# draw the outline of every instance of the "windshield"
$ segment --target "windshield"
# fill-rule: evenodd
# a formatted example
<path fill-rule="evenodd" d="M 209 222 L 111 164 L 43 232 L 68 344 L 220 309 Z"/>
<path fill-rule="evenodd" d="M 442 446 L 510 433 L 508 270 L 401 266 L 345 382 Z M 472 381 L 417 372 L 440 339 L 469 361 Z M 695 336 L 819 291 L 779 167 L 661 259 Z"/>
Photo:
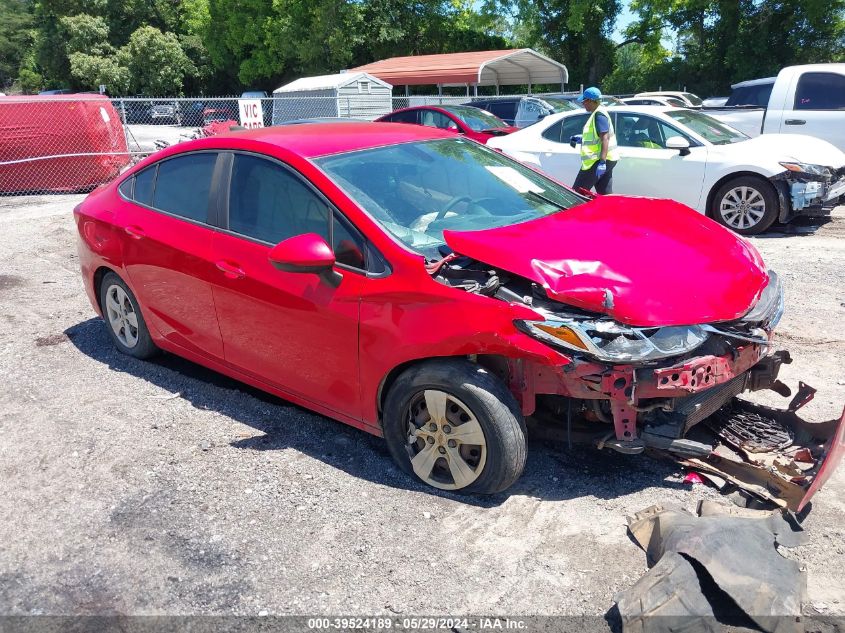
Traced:
<path fill-rule="evenodd" d="M 700 106 L 703 104 L 703 100 L 696 95 L 692 93 L 685 92 L 681 94 L 688 102 L 694 106 Z"/>
<path fill-rule="evenodd" d="M 552 106 L 555 112 L 561 112 L 565 111 L 578 110 L 578 106 L 574 104 L 569 100 L 545 97 L 542 97 L 542 100 Z"/>
<path fill-rule="evenodd" d="M 624 102 L 617 98 L 612 96 L 605 95 L 601 97 L 600 101 L 601 101 L 602 105 L 609 106 L 624 105 Z"/>
<path fill-rule="evenodd" d="M 706 114 L 692 110 L 676 110 L 665 112 L 668 116 L 685 126 L 714 145 L 731 144 L 750 139 L 745 134 L 725 124 Z"/>
<path fill-rule="evenodd" d="M 510 225 L 548 215 L 581 203 L 584 199 L 566 188 L 482 145 L 465 139 L 456 138 L 408 143 L 322 157 L 315 161 L 344 191 L 402 243 L 431 259 L 441 258 L 444 230 L 467 231 Z"/>
<path fill-rule="evenodd" d="M 494 115 L 484 110 L 470 106 L 438 106 L 454 115 L 460 119 L 473 130 L 477 132 L 489 129 L 508 127 L 506 123 Z"/>

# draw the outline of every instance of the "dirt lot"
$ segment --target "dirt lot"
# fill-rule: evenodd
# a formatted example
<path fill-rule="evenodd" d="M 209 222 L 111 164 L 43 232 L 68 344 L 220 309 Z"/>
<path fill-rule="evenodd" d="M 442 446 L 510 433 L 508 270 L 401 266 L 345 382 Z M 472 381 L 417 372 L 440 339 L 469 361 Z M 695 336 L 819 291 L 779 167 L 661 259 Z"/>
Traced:
<path fill-rule="evenodd" d="M 0 198 L 0 370 L 6 379 L 0 393 L 0 470 L 5 491 L 0 500 L 0 608 L 4 614 L 132 614 L 605 614 L 615 592 L 632 584 L 646 570 L 645 557 L 626 536 L 625 516 L 657 502 L 676 502 L 693 509 L 696 500 L 716 492 L 683 484 L 677 467 L 640 456 L 628 457 L 532 441 L 526 474 L 509 493 L 490 498 L 464 498 L 418 486 L 393 466 L 382 441 L 171 357 L 149 364 L 118 355 L 82 292 L 71 211 L 79 196 Z M 831 223 L 753 240 L 771 267 L 783 274 L 788 304 L 778 337 L 796 360 L 781 376 L 793 386 L 799 378 L 819 389 L 819 395 L 805 410 L 809 418 L 827 419 L 841 412 L 845 394 L 845 209 L 839 209 Z M 840 469 L 817 500 L 805 524 L 812 542 L 794 552 L 807 566 L 812 610 L 845 615 L 845 469 Z"/>

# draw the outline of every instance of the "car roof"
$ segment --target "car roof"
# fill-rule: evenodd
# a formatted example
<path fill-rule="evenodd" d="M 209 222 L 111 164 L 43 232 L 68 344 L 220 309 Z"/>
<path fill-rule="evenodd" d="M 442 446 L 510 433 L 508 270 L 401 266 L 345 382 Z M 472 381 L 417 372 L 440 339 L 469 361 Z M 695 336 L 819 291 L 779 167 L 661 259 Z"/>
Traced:
<path fill-rule="evenodd" d="M 758 85 L 762 85 L 775 82 L 776 77 L 769 77 L 767 78 L 763 78 L 748 80 L 737 83 L 731 85 L 731 88 L 745 87 Z"/>
<path fill-rule="evenodd" d="M 277 126 L 225 133 L 211 138 L 223 141 L 232 138 L 255 141 L 285 149 L 307 158 L 374 148 L 408 142 L 455 138 L 454 133 L 431 127 L 399 123 L 357 122 L 355 123 L 306 123 L 297 125 Z M 183 143 L 178 146 L 198 148 L 202 144 L 200 140 Z"/>

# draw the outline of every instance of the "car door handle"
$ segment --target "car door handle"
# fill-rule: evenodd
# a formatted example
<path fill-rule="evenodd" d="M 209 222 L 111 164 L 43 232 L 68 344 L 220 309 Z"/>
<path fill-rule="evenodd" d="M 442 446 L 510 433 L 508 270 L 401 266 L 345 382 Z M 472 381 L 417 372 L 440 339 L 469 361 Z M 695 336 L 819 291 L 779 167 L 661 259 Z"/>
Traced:
<path fill-rule="evenodd" d="M 132 238 L 137 240 L 142 239 L 146 235 L 143 230 L 139 227 L 132 225 L 124 227 L 124 232 Z"/>
<path fill-rule="evenodd" d="M 806 124 L 806 120 L 794 119 L 788 119 L 783 122 L 787 125 L 802 125 Z"/>
<path fill-rule="evenodd" d="M 235 264 L 230 263 L 224 260 L 215 261 L 215 266 L 222 272 L 224 273 L 224 276 L 230 279 L 240 279 L 245 277 L 244 271 Z"/>

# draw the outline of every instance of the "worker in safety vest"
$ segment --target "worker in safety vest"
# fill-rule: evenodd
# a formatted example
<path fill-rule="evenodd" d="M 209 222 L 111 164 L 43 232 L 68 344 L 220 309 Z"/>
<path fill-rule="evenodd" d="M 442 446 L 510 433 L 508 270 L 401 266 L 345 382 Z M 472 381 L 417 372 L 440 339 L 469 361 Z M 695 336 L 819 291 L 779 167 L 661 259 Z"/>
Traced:
<path fill-rule="evenodd" d="M 590 87 L 577 99 L 590 114 L 583 128 L 581 139 L 581 168 L 572 187 L 588 190 L 595 187 L 597 194 L 612 194 L 612 172 L 618 160 L 616 139 L 611 118 L 600 102 L 602 92 L 596 87 Z"/>

